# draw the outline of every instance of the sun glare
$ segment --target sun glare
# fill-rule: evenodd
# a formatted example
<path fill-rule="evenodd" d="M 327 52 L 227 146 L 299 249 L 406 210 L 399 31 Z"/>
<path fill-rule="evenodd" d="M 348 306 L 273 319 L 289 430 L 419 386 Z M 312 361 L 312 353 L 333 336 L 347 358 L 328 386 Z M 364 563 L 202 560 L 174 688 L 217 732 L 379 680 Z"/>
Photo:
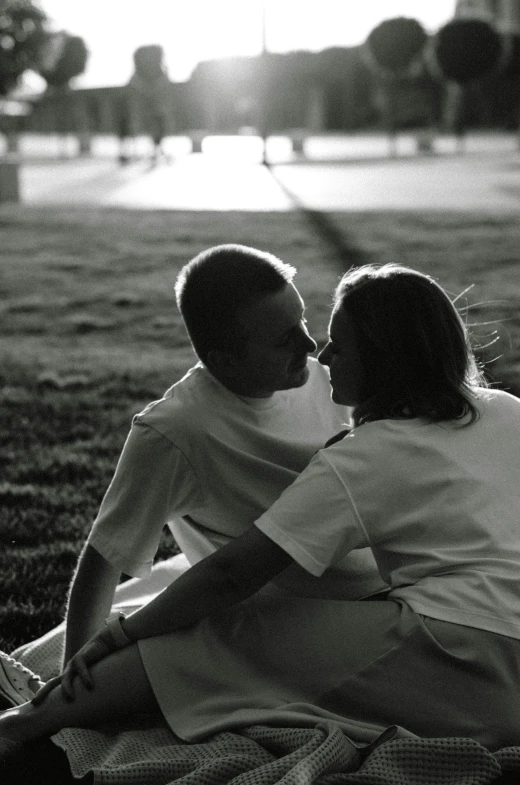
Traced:
<path fill-rule="evenodd" d="M 166 22 L 171 35 L 163 37 L 162 42 L 171 72 L 191 71 L 197 62 L 206 59 L 220 58 L 232 55 L 254 55 L 260 53 L 262 46 L 262 22 L 261 3 L 255 0 L 248 2 L 241 0 L 221 0 L 217 3 L 213 2 L 196 3 L 177 12 L 170 7 L 165 11 L 165 17 L 169 17 L 170 23 Z M 185 73 L 186 79 L 190 73 Z"/>
<path fill-rule="evenodd" d="M 148 0 L 145 4 L 132 0 L 41 0 L 41 4 L 58 29 L 65 29 L 84 38 L 91 52 L 87 71 L 76 84 L 87 86 L 124 84 L 132 74 L 132 52 L 141 44 L 158 43 L 164 47 L 169 76 L 175 81 L 187 80 L 196 65 L 201 60 L 237 55 L 256 55 L 262 50 L 262 17 L 265 13 L 267 49 L 280 52 L 302 49 L 315 51 L 332 46 L 352 46 L 362 43 L 372 28 L 382 20 L 394 16 L 410 16 L 419 19 L 427 30 L 433 31 L 452 16 L 455 4 L 454 0 L 436 0 L 432 3 L 409 0 L 366 0 L 360 3 L 349 0 L 322 0 L 310 3 L 293 0 L 202 0 L 190 4 L 173 0 Z"/>

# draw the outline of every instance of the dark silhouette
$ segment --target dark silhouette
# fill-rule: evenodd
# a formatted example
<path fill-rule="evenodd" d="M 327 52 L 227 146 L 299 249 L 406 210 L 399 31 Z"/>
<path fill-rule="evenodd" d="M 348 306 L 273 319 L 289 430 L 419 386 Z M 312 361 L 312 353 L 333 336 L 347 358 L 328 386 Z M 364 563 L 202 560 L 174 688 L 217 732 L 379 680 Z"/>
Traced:
<path fill-rule="evenodd" d="M 165 156 L 162 146 L 163 139 L 171 129 L 172 109 L 172 91 L 164 63 L 164 53 L 162 47 L 157 45 L 146 45 L 138 48 L 134 53 L 135 71 L 120 97 L 121 102 L 119 115 L 121 147 L 119 160 L 123 164 L 129 162 L 128 140 L 141 132 L 148 134 L 153 142 L 152 162 L 156 163 L 161 155 Z"/>
<path fill-rule="evenodd" d="M 397 17 L 383 21 L 371 31 L 362 50 L 366 62 L 374 77 L 374 99 L 389 137 L 391 154 L 396 155 L 396 137 L 399 130 L 406 128 L 418 128 L 417 147 L 420 152 L 432 152 L 432 129 L 435 119 L 435 101 L 436 83 L 427 66 L 425 52 L 428 36 L 422 26 L 415 18 Z"/>
<path fill-rule="evenodd" d="M 498 71 L 503 59 L 504 47 L 501 36 L 485 20 L 475 19 L 454 19 L 439 30 L 434 40 L 434 61 L 448 84 L 446 93 L 447 103 L 446 117 L 451 128 L 458 138 L 461 146 L 472 114 L 477 114 L 477 122 L 485 120 L 486 104 L 482 90 L 484 80 Z"/>
<path fill-rule="evenodd" d="M 0 95 L 5 97 L 17 84 L 19 79 L 25 71 L 38 65 L 41 49 L 45 39 L 44 24 L 46 17 L 42 10 L 35 5 L 29 0 L 7 0 L 1 4 L 0 11 L 2 18 L 0 53 Z"/>
<path fill-rule="evenodd" d="M 49 36 L 49 54 L 39 71 L 49 87 L 60 89 L 67 87 L 71 79 L 84 72 L 88 60 L 89 52 L 83 38 L 62 31 Z"/>
<path fill-rule="evenodd" d="M 397 74 L 406 71 L 415 59 L 421 54 L 428 39 L 426 32 L 420 23 L 413 18 L 397 17 L 382 22 L 373 29 L 367 38 L 366 46 L 376 65 L 386 72 Z"/>

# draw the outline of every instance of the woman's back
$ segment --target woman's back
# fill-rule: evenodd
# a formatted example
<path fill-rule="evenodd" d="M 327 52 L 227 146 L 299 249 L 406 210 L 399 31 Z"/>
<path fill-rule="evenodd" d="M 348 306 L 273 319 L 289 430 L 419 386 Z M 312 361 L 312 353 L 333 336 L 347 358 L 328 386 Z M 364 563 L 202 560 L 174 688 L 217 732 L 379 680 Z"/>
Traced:
<path fill-rule="evenodd" d="M 343 476 L 367 533 L 383 578 L 393 587 L 392 594 L 405 600 L 419 613 L 520 638 L 520 471 L 520 400 L 500 391 L 482 390 L 478 404 L 482 416 L 467 428 L 456 422 L 430 424 L 420 420 L 386 420 L 361 426 L 357 451 L 373 455 L 364 477 L 357 474 L 355 481 L 347 464 Z"/>
<path fill-rule="evenodd" d="M 466 427 L 462 421 L 430 423 L 423 419 L 386 419 L 360 425 L 341 441 L 321 451 L 300 477 L 265 516 L 267 533 L 273 525 L 284 531 L 284 536 L 294 544 L 293 555 L 305 567 L 317 575 L 330 566 L 340 566 L 346 552 L 367 545 L 372 548 L 382 577 L 391 587 L 391 597 L 404 599 L 417 613 L 520 638 L 520 400 L 502 391 L 478 390 L 479 419 Z"/>

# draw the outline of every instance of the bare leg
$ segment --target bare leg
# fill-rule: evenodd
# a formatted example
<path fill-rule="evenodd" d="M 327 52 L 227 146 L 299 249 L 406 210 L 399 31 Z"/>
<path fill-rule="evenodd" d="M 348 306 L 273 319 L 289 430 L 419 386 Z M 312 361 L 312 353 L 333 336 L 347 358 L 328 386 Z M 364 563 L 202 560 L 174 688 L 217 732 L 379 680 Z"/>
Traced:
<path fill-rule="evenodd" d="M 40 706 L 35 707 L 30 703 L 0 713 L 0 738 L 24 742 L 49 737 L 65 727 L 75 727 L 94 728 L 106 721 L 130 714 L 160 711 L 143 666 L 137 645 L 133 644 L 109 656 L 92 667 L 91 672 L 94 684 L 93 690 L 87 690 L 77 678 L 74 683 L 76 698 L 70 703 L 64 699 L 60 685 L 51 691 Z"/>

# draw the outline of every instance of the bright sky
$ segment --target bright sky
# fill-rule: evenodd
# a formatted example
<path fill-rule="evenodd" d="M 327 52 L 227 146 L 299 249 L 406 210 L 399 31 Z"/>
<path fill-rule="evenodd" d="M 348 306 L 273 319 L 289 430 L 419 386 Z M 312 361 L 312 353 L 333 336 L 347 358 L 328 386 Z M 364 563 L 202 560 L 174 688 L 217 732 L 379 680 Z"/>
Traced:
<path fill-rule="evenodd" d="M 281 52 L 302 49 L 317 51 L 332 46 L 350 46 L 362 43 L 373 28 L 384 19 L 399 16 L 413 17 L 420 21 L 428 32 L 434 32 L 453 16 L 456 0 L 314 0 L 193 0 L 86 0 L 40 0 L 40 5 L 54 23 L 54 27 L 83 37 L 91 53 L 86 72 L 76 80 L 76 86 L 98 86 L 124 84 L 132 74 L 132 53 L 138 46 L 152 43 L 162 45 L 165 51 L 169 77 L 174 81 L 187 80 L 195 66 L 200 60 L 236 55 L 256 55 L 262 50 L 262 5 L 266 15 L 266 42 L 269 50 Z"/>

